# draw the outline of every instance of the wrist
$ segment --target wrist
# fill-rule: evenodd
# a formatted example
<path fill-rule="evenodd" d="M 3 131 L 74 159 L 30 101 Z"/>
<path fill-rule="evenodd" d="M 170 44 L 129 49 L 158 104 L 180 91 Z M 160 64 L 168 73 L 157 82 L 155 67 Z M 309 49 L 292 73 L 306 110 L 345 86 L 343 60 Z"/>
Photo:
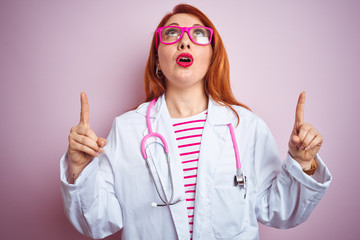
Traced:
<path fill-rule="evenodd" d="M 87 165 L 81 166 L 76 165 L 72 164 L 69 164 L 68 173 L 68 181 L 70 184 L 74 184 L 76 180 Z"/>
<path fill-rule="evenodd" d="M 311 165 L 309 169 L 304 169 L 303 167 L 303 172 L 307 174 L 308 175 L 312 175 L 314 174 L 317 167 L 316 161 L 314 158 L 313 161 L 312 160 Z"/>
<path fill-rule="evenodd" d="M 67 172 L 67 179 L 68 183 L 73 184 L 74 184 L 76 180 L 84 169 L 89 163 L 89 162 L 83 164 L 79 164 L 72 161 L 71 160 L 69 157 L 68 155 L 66 160 L 67 160 L 68 165 Z"/>
<path fill-rule="evenodd" d="M 312 175 L 314 174 L 317 167 L 315 158 L 309 161 L 304 161 L 300 159 L 295 158 L 289 151 L 289 155 L 299 164 L 304 173 L 309 174 L 307 175 Z"/>
<path fill-rule="evenodd" d="M 303 171 L 310 170 L 312 167 L 314 159 L 313 160 L 304 162 L 305 161 L 297 161 L 301 167 Z"/>

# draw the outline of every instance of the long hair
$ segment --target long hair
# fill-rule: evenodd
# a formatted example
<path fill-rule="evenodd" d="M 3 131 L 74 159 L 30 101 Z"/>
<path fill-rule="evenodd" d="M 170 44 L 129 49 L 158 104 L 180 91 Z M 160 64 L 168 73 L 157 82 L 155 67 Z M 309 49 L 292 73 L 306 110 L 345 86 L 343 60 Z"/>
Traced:
<path fill-rule="evenodd" d="M 183 13 L 190 14 L 198 17 L 205 26 L 213 29 L 214 33 L 211 45 L 213 49 L 213 53 L 208 71 L 205 76 L 204 86 L 206 94 L 212 98 L 218 104 L 229 107 L 235 114 L 239 123 L 239 117 L 237 113 L 231 105 L 238 105 L 250 110 L 250 108 L 245 105 L 238 102 L 233 95 L 230 84 L 229 62 L 226 51 L 220 36 L 213 23 L 209 20 L 207 16 L 198 9 L 190 5 L 184 4 L 179 4 L 174 7 L 173 11 L 164 16 L 157 27 L 163 27 L 170 17 L 176 14 Z M 156 74 L 157 49 L 156 42 L 156 32 L 155 30 L 153 37 L 149 55 L 145 70 L 144 83 L 146 97 L 146 101 L 150 101 L 155 98 L 159 97 L 166 92 L 165 77 L 158 78 Z"/>

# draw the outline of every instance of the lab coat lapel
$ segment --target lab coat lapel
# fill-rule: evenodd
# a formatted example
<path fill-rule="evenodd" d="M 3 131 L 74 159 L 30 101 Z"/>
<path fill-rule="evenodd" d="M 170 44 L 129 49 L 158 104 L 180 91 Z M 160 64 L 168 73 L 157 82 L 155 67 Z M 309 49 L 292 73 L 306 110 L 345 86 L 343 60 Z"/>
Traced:
<path fill-rule="evenodd" d="M 158 99 L 150 114 L 153 131 L 162 135 L 167 142 L 169 149 L 170 164 L 174 187 L 174 194 L 173 201 L 176 201 L 180 198 L 184 198 L 184 188 L 183 175 L 181 163 L 179 160 L 179 154 L 176 141 L 171 122 L 171 119 L 166 104 L 164 95 Z M 149 148 L 147 150 L 150 158 L 154 160 L 153 165 L 154 167 L 153 172 L 155 180 L 162 189 L 158 189 L 163 197 L 165 192 L 167 201 L 170 200 L 172 191 L 171 182 L 165 156 L 163 147 L 160 139 L 151 137 L 148 141 Z M 186 201 L 182 201 L 170 207 L 171 214 L 180 240 L 181 239 L 189 239 L 190 237 L 188 229 Z M 149 132 L 146 128 L 144 131 L 144 136 Z M 156 202 L 162 203 L 159 198 Z"/>
<path fill-rule="evenodd" d="M 228 123 L 233 123 L 235 117 L 229 109 L 216 103 L 210 98 L 208 106 L 208 113 L 207 120 L 204 127 L 200 151 L 198 166 L 197 180 L 194 217 L 194 224 L 193 239 L 198 239 L 204 222 L 206 221 L 205 217 L 208 216 L 208 213 L 210 205 L 210 196 L 217 164 L 222 152 L 227 134 L 229 134 Z"/>

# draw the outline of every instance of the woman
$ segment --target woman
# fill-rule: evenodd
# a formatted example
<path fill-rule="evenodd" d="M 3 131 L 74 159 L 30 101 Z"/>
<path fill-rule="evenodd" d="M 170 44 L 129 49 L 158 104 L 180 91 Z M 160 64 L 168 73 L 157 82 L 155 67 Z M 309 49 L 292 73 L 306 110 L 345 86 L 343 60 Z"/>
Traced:
<path fill-rule="evenodd" d="M 235 100 L 230 89 L 229 66 L 226 53 L 220 37 L 210 20 L 200 10 L 188 5 L 177 5 L 173 11 L 162 19 L 154 35 L 145 73 L 145 89 L 147 101 L 136 109 L 116 118 L 107 140 L 97 137 L 89 126 L 89 109 L 86 95 L 81 93 L 81 117 L 79 125 L 71 129 L 68 151 L 61 160 L 62 191 L 66 215 L 80 232 L 94 238 L 102 238 L 122 229 L 122 239 L 258 239 L 258 221 L 277 228 L 291 228 L 305 221 L 324 194 L 331 180 L 331 175 L 317 153 L 322 143 L 322 137 L 312 126 L 303 122 L 305 93 L 301 93 L 297 104 L 295 124 L 289 142 L 289 152 L 285 161 L 282 165 L 275 142 L 266 124 L 246 107 Z"/>

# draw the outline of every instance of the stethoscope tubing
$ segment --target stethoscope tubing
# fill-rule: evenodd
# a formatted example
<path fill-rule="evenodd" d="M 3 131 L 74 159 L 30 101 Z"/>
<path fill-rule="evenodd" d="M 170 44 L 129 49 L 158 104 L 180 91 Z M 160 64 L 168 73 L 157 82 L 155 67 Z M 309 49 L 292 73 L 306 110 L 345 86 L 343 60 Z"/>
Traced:
<path fill-rule="evenodd" d="M 168 145 L 164 137 L 160 133 L 153 132 L 151 124 L 150 115 L 151 110 L 153 106 L 157 100 L 157 97 L 150 102 L 147 110 L 146 119 L 147 126 L 148 130 L 148 134 L 142 139 L 141 144 L 141 151 L 143 158 L 144 158 L 152 180 L 155 186 L 155 188 L 159 197 L 164 204 L 158 204 L 154 202 L 150 203 L 152 207 L 173 205 L 183 200 L 183 198 L 177 200 L 173 203 L 174 193 L 174 187 L 172 173 L 170 165 L 170 161 Z M 145 146 L 146 141 L 151 137 L 159 138 L 163 144 L 164 151 L 166 158 L 170 178 L 171 188 L 171 196 L 169 201 L 166 201 L 161 195 L 157 184 L 154 178 L 148 159 Z M 234 180 L 235 187 L 239 185 L 243 187 L 245 191 L 244 198 L 246 198 L 246 177 L 241 169 L 240 157 L 237 145 L 237 143 L 233 127 L 231 123 L 227 124 L 229 128 L 234 150 L 235 154 L 236 164 L 236 174 Z"/>
<path fill-rule="evenodd" d="M 141 146 L 141 152 L 145 160 L 146 159 L 147 159 L 146 149 L 145 148 L 146 140 L 151 137 L 156 137 L 160 138 L 163 144 L 164 148 L 165 154 L 168 154 L 169 152 L 168 145 L 165 139 L 162 135 L 158 133 L 154 133 L 152 129 L 150 118 L 150 112 L 152 107 L 155 103 L 157 101 L 157 97 L 150 102 L 150 103 L 147 110 L 146 119 L 147 126 L 148 130 L 148 134 L 142 139 Z"/>
<path fill-rule="evenodd" d="M 240 168 L 241 170 L 241 165 L 239 153 L 237 145 L 237 143 L 233 127 L 231 123 L 228 124 L 228 125 L 230 132 L 230 133 L 232 140 L 234 151 L 235 152 L 236 164 L 237 172 Z"/>
<path fill-rule="evenodd" d="M 150 103 L 147 110 L 146 119 L 147 126 L 148 130 L 148 134 L 142 139 L 141 146 L 141 152 L 146 162 L 146 165 L 149 171 L 152 180 L 155 186 L 155 188 L 159 197 L 164 204 L 158 204 L 154 202 L 150 203 L 152 207 L 161 206 L 166 206 L 175 204 L 182 200 L 182 199 L 176 200 L 178 201 L 173 202 L 174 194 L 174 189 L 173 178 L 171 169 L 170 164 L 169 152 L 168 145 L 165 139 L 161 134 L 154 132 L 153 132 L 150 119 L 150 112 L 152 107 L 155 103 L 157 101 L 157 97 L 150 102 Z M 160 139 L 163 144 L 164 152 L 165 154 L 168 167 L 169 177 L 170 175 L 171 191 L 171 196 L 169 201 L 166 201 L 161 195 L 157 184 L 152 173 L 146 152 L 145 146 L 146 142 L 150 137 L 156 137 Z"/>

